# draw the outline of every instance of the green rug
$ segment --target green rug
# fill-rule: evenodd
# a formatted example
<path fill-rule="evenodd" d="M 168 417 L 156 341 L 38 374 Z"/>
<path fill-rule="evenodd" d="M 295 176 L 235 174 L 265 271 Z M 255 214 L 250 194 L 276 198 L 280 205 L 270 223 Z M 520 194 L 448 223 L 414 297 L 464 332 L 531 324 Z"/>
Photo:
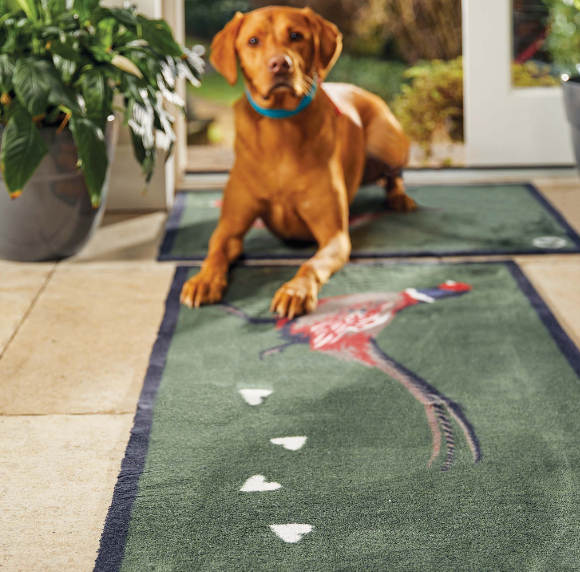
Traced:
<path fill-rule="evenodd" d="M 193 311 L 178 307 L 179 290 L 193 270 L 178 268 L 139 403 L 134 426 L 101 541 L 96 571 L 257 571 L 577 571 L 580 567 L 580 354 L 515 263 L 348 266 L 325 286 L 317 313 L 291 322 L 272 320 L 267 307 L 278 286 L 293 275 L 294 268 L 237 267 L 233 272 L 225 304 Z"/>
<path fill-rule="evenodd" d="M 560 252 L 580 252 L 580 238 L 565 220 L 533 186 L 524 184 L 504 185 L 432 186 L 410 187 L 409 193 L 421 207 L 417 212 L 406 214 L 386 211 L 384 190 L 379 187 L 365 187 L 360 190 L 351 208 L 350 234 L 353 248 L 352 258 L 462 255 L 533 254 Z M 165 237 L 159 253 L 159 260 L 202 260 L 207 252 L 209 240 L 220 216 L 221 192 L 178 193 L 173 213 L 168 220 Z M 295 247 L 276 239 L 259 219 L 244 238 L 245 259 L 281 259 L 310 257 L 315 250 L 312 244 Z"/>

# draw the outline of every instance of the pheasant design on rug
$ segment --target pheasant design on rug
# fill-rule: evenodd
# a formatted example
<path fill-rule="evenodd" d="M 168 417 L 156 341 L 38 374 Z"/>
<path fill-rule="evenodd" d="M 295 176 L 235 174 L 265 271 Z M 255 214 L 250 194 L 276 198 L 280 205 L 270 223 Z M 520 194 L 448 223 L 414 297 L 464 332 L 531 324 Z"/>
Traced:
<path fill-rule="evenodd" d="M 424 408 L 432 436 L 432 451 L 427 466 L 431 466 L 440 454 L 444 440 L 446 448 L 446 457 L 442 467 L 443 472 L 449 470 L 455 458 L 455 435 L 451 419 L 455 421 L 460 428 L 472 453 L 474 463 L 481 459 L 481 450 L 474 428 L 466 417 L 459 404 L 444 395 L 426 381 L 389 356 L 378 344 L 377 337 L 393 320 L 399 312 L 419 304 L 432 304 L 439 300 L 464 295 L 473 289 L 468 284 L 448 281 L 435 288 L 417 290 L 412 288 L 399 292 L 353 294 L 322 299 L 313 313 L 293 319 L 261 318 L 251 317 L 237 307 L 227 304 L 221 305 L 226 311 L 239 317 L 252 324 L 273 323 L 285 343 L 260 353 L 261 359 L 283 351 L 292 345 L 301 344 L 308 345 L 311 351 L 322 352 L 343 361 L 356 362 L 366 367 L 378 369 L 399 382 Z"/>

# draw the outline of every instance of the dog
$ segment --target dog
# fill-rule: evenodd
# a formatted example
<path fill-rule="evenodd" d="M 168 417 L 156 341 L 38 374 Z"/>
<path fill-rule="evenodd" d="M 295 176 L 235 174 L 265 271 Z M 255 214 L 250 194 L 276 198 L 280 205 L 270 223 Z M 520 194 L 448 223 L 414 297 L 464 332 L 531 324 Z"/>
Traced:
<path fill-rule="evenodd" d="M 233 86 L 238 78 L 238 62 L 245 81 L 246 94 L 234 104 L 236 136 L 235 145 L 236 160 L 224 193 L 221 217 L 210 240 L 208 254 L 198 274 L 184 284 L 180 299 L 186 306 L 193 307 L 220 302 L 226 288 L 229 265 L 243 253 L 243 236 L 260 216 L 268 229 L 283 240 L 317 241 L 318 250 L 312 258 L 300 266 L 296 275 L 276 292 L 271 304 L 271 311 L 289 319 L 311 312 L 316 308 L 319 291 L 332 275 L 348 262 L 351 250 L 348 228 L 349 208 L 361 184 L 384 179 L 389 207 L 397 211 L 414 211 L 417 205 L 405 192 L 401 171 L 408 161 L 409 142 L 396 118 L 381 98 L 353 85 L 323 82 L 342 51 L 342 36 L 337 27 L 310 9 L 271 6 L 243 14 L 238 12 L 212 42 L 210 63 Z"/>

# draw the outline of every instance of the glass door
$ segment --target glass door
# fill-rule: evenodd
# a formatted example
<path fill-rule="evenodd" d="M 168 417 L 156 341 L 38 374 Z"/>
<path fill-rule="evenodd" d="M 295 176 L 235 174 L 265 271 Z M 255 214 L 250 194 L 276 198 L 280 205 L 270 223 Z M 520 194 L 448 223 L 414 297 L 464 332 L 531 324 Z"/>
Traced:
<path fill-rule="evenodd" d="M 570 2 L 559 0 L 463 0 L 464 62 L 464 93 L 466 153 L 466 164 L 470 166 L 571 165 L 573 161 L 572 143 L 564 109 L 560 75 L 573 72 L 574 45 L 577 51 L 580 34 L 580 15 Z"/>

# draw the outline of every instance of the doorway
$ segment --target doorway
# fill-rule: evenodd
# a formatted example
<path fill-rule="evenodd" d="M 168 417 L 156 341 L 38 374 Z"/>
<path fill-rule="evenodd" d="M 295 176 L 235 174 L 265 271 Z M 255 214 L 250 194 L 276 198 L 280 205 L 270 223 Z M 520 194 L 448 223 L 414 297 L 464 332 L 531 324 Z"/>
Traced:
<path fill-rule="evenodd" d="M 570 166 L 574 159 L 563 107 L 560 77 L 563 73 L 578 73 L 574 66 L 576 54 L 580 52 L 580 12 L 567 0 L 345 0 L 279 0 L 275 3 L 302 7 L 307 5 L 338 25 L 344 35 L 345 49 L 327 80 L 354 83 L 384 98 L 401 122 L 412 141 L 411 169 L 437 168 L 539 166 Z M 234 159 L 232 147 L 234 136 L 232 103 L 244 93 L 242 78 L 233 88 L 209 66 L 201 88 L 189 91 L 188 157 L 187 170 L 191 173 L 221 173 L 229 171 Z M 185 0 L 185 16 L 188 44 L 206 55 L 212 38 L 238 10 L 245 11 L 272 4 L 264 0 Z"/>
<path fill-rule="evenodd" d="M 412 167 L 433 167 L 460 166 L 464 164 L 463 134 L 462 25 L 460 0 L 285 0 L 274 2 L 259 0 L 216 0 L 210 4 L 202 0 L 185 0 L 185 15 L 188 44 L 207 53 L 212 38 L 238 10 L 246 11 L 272 4 L 302 7 L 307 5 L 338 26 L 344 36 L 344 51 L 326 81 L 353 83 L 382 97 L 392 108 L 413 141 L 411 163 Z M 188 97 L 189 118 L 188 135 L 188 172 L 203 173 L 228 171 L 233 162 L 232 148 L 234 137 L 232 103 L 243 94 L 243 81 L 241 77 L 233 88 L 209 66 L 201 88 L 191 90 Z M 429 93 L 437 89 L 439 98 L 429 98 Z"/>

